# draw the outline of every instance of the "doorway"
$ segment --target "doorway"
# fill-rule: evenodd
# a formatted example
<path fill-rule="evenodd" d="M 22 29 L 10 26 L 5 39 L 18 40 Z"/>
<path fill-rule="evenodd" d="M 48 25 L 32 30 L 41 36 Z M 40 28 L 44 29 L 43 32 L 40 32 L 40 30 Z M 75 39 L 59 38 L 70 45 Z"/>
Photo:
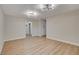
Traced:
<path fill-rule="evenodd" d="M 46 20 L 34 20 L 26 22 L 26 34 L 27 38 L 29 36 L 37 36 L 42 37 L 46 37 Z"/>
<path fill-rule="evenodd" d="M 26 27 L 26 36 L 32 36 L 32 22 L 28 21 L 30 22 L 27 22 Z"/>

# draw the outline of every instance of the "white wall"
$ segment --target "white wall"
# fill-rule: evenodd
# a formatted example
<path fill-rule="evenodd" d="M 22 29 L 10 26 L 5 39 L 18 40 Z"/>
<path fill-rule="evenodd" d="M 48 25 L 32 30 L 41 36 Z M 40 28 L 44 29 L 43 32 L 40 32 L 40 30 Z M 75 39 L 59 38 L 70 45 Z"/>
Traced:
<path fill-rule="evenodd" d="M 40 36 L 40 31 L 39 24 L 39 20 L 32 20 L 32 36 Z"/>
<path fill-rule="evenodd" d="M 11 16 L 6 16 L 5 19 L 6 17 L 5 24 L 5 41 L 10 40 L 12 40 L 20 38 L 24 38 L 26 34 L 27 33 L 28 33 L 27 29 L 28 30 L 26 27 L 27 22 L 28 24 L 28 20 L 26 18 L 22 18 Z M 42 20 L 31 20 L 32 22 L 32 36 L 41 36 L 45 34 L 43 28 L 43 27 L 42 23 L 43 25 Z"/>
<path fill-rule="evenodd" d="M 42 20 L 32 20 L 32 36 L 41 36 L 45 35 L 45 31 L 44 33 L 45 29 L 43 27 L 44 21 Z"/>
<path fill-rule="evenodd" d="M 6 25 L 5 23 L 6 30 L 5 31 L 6 34 L 5 37 L 6 35 L 5 39 L 8 40 L 13 40 L 19 38 L 25 37 L 25 20 L 26 19 L 17 17 L 11 16 L 6 16 L 6 22 L 5 20 Z"/>
<path fill-rule="evenodd" d="M 79 10 L 75 11 L 69 12 L 67 13 L 65 13 L 58 15 L 53 16 L 55 17 L 51 17 L 47 19 L 47 25 L 46 23 L 47 29 L 47 38 L 52 39 L 54 39 L 65 42 L 77 45 L 79 45 Z"/>
<path fill-rule="evenodd" d="M 0 7 L 0 54 L 3 47 L 4 41 L 4 16 L 1 9 Z"/>
<path fill-rule="evenodd" d="M 46 35 L 46 20 L 41 20 L 41 28 L 42 26 L 41 31 L 42 29 L 41 33 L 42 31 L 42 35 Z"/>

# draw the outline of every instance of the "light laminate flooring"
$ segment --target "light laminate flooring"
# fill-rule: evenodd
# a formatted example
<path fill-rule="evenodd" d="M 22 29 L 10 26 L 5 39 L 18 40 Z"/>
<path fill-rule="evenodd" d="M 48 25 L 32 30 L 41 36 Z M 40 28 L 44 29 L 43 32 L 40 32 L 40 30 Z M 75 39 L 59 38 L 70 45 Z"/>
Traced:
<path fill-rule="evenodd" d="M 65 43 L 53 40 L 49 39 L 47 39 L 44 37 L 26 37 L 28 38 L 19 39 L 10 41 L 6 41 L 3 48 L 2 54 L 5 55 L 78 55 L 79 53 L 79 47 L 77 46 L 72 45 Z"/>

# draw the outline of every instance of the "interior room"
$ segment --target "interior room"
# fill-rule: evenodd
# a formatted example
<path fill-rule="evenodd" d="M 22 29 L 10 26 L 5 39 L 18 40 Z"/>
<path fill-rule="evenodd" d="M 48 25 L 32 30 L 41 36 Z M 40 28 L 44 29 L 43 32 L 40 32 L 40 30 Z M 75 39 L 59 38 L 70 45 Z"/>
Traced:
<path fill-rule="evenodd" d="M 79 4 L 0 4 L 0 54 L 3 55 L 79 55 Z"/>

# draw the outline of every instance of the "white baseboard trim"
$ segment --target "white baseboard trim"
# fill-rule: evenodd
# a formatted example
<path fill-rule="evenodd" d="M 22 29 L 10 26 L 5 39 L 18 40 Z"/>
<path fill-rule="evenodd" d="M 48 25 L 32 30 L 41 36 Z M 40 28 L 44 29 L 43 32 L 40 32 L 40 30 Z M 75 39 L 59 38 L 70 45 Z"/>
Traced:
<path fill-rule="evenodd" d="M 3 48 L 4 44 L 5 43 L 1 44 L 0 49 L 0 55 L 1 55 Z"/>
<path fill-rule="evenodd" d="M 62 39 L 58 39 L 54 37 L 47 37 L 49 36 L 45 37 L 52 40 L 54 40 L 66 43 L 77 46 L 79 46 L 79 44 L 77 43 L 72 42 L 63 40 Z M 25 38 L 25 36 L 23 37 L 19 37 L 6 40 L 4 41 L 8 41 L 17 40 L 23 38 Z"/>
<path fill-rule="evenodd" d="M 3 41 L 8 41 L 17 40 L 23 38 L 25 38 L 25 36 L 21 37 L 18 37 L 10 39 L 5 40 Z"/>
<path fill-rule="evenodd" d="M 79 44 L 77 43 L 72 42 L 63 40 L 62 39 L 58 39 L 53 37 L 45 37 L 52 40 L 54 40 L 59 41 L 65 43 L 71 44 L 72 45 L 79 46 Z"/>

